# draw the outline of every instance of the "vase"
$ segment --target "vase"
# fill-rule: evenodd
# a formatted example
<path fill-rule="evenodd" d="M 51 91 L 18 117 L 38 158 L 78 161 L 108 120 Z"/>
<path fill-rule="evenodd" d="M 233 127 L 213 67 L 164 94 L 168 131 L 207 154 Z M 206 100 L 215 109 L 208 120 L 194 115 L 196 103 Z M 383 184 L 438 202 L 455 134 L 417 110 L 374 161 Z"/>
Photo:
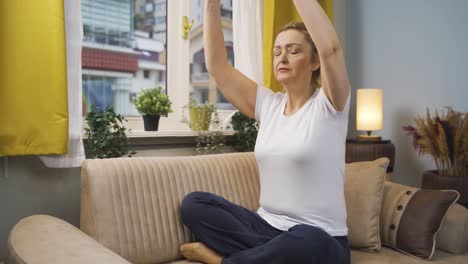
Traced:
<path fill-rule="evenodd" d="M 211 119 L 211 111 L 209 111 L 209 109 L 201 107 L 191 107 L 190 109 L 189 107 L 190 128 L 194 131 L 206 131 L 208 130 Z"/>
<path fill-rule="evenodd" d="M 144 126 L 144 130 L 147 131 L 158 131 L 159 121 L 160 119 L 160 115 L 145 115 L 143 116 Z"/>
<path fill-rule="evenodd" d="M 450 190 L 455 190 L 460 193 L 460 197 L 457 202 L 467 208 L 468 208 L 468 177 L 456 176 L 443 176 L 436 170 L 430 170 L 423 173 L 422 189 L 427 189 Z"/>

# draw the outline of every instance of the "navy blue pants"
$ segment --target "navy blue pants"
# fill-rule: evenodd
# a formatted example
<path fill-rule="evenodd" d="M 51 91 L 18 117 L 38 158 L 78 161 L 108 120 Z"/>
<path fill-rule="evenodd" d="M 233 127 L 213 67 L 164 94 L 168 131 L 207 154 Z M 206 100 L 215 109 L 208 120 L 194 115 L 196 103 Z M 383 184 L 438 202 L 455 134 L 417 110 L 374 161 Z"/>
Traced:
<path fill-rule="evenodd" d="M 182 222 L 188 227 L 198 240 L 222 256 L 222 264 L 229 264 L 233 263 L 246 264 L 314 264 L 318 263 L 329 264 L 350 264 L 350 253 L 346 236 L 334 237 L 319 228 L 310 225 L 300 224 L 292 227 L 286 232 L 273 227 L 256 213 L 232 203 L 217 195 L 205 192 L 192 192 L 185 197 L 181 205 Z"/>

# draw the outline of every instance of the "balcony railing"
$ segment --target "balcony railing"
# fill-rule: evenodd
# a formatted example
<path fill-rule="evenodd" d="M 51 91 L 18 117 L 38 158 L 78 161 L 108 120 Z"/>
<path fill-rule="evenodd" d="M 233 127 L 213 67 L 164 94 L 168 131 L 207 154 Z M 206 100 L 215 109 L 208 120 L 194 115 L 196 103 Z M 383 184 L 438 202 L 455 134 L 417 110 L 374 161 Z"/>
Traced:
<path fill-rule="evenodd" d="M 101 44 L 113 46 L 132 48 L 133 44 L 132 38 L 130 36 L 130 32 L 116 32 L 112 31 L 108 32 L 104 31 L 93 31 L 85 27 L 84 32 L 83 40 L 84 42 Z"/>

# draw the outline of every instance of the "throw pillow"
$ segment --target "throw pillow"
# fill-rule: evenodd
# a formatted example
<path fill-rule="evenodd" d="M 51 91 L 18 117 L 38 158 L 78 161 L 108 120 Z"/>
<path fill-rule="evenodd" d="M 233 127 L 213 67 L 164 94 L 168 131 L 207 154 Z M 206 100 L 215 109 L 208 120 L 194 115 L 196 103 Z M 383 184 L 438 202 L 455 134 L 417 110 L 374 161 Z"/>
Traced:
<path fill-rule="evenodd" d="M 439 233 L 437 234 L 436 243 L 437 248 L 448 252 L 456 255 L 463 254 L 468 252 L 468 209 L 461 205 L 457 203 L 452 206 L 448 210 Z"/>
<path fill-rule="evenodd" d="M 423 190 L 390 182 L 386 182 L 384 188 L 384 193 L 381 214 L 381 231 L 382 243 L 404 253 L 418 258 L 427 260 L 431 259 L 435 251 L 436 236 L 440 229 L 443 220 L 450 206 L 454 204 L 459 197 L 459 193 L 451 190 Z"/>
<path fill-rule="evenodd" d="M 389 160 L 388 158 L 380 158 L 374 161 L 357 162 L 346 164 L 345 193 L 347 212 L 348 237 L 351 247 L 362 250 L 372 252 L 376 252 L 381 248 L 381 244 L 379 228 L 379 221 L 383 191 L 384 181 Z"/>

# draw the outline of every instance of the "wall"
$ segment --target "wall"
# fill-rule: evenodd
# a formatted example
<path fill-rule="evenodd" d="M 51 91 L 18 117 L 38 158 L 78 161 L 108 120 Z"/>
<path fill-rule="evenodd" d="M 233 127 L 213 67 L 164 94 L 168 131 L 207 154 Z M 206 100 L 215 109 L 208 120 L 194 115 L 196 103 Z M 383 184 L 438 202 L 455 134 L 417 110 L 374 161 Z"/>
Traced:
<path fill-rule="evenodd" d="M 384 127 L 380 134 L 385 138 L 392 140 L 396 148 L 396 169 L 394 175 L 396 181 L 415 186 L 420 186 L 420 176 L 424 170 L 435 168 L 431 160 L 425 157 L 418 157 L 411 147 L 411 141 L 402 131 L 401 126 L 413 123 L 413 119 L 416 115 L 425 113 L 426 106 L 433 109 L 451 106 L 460 111 L 468 112 L 468 75 L 465 70 L 468 59 L 468 15 L 468 1 L 462 0 L 441 1 L 437 0 L 354 0 L 347 3 L 345 38 L 346 61 L 353 92 L 352 107 L 350 113 L 349 136 L 355 136 L 355 88 L 380 87 L 384 93 Z"/>
<path fill-rule="evenodd" d="M 69 222 L 76 226 L 79 224 L 79 203 L 80 169 L 49 169 L 45 167 L 38 157 L 28 156 L 23 157 L 8 157 L 8 178 L 4 178 L 3 161 L 3 157 L 0 167 L 0 253 L 0 260 L 4 259 L 6 255 L 7 238 L 9 232 L 16 222 L 25 217 L 35 214 L 47 214 L 56 216 Z"/>

